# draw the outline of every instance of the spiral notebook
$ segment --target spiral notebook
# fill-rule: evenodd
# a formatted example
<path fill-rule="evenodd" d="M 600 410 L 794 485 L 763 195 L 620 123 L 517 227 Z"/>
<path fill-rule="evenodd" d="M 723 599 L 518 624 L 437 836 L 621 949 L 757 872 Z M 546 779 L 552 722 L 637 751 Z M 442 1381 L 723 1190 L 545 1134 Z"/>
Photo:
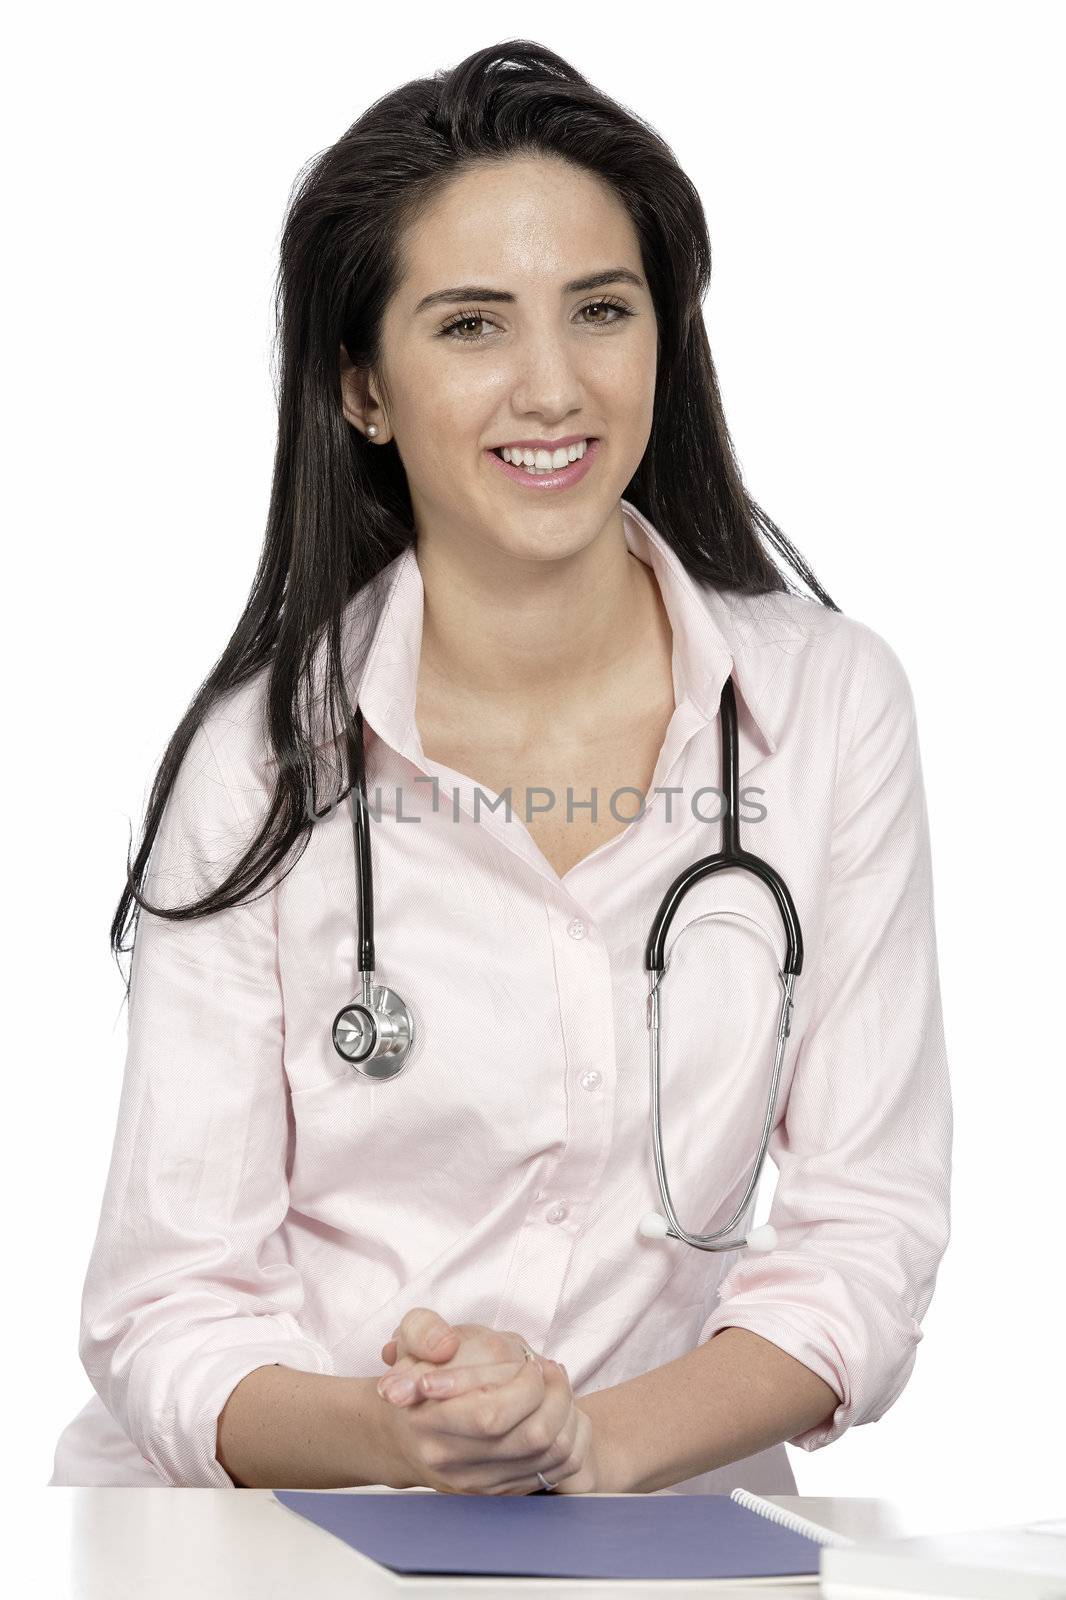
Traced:
<path fill-rule="evenodd" d="M 859 1542 L 824 1552 L 820 1590 L 827 1600 L 956 1600 L 1066 1600 L 1066 1520 L 1053 1519 L 1028 1524 Z"/>
<path fill-rule="evenodd" d="M 817 1584 L 822 1545 L 850 1542 L 741 1488 L 731 1494 L 661 1495 L 502 1496 L 450 1495 L 430 1492 L 368 1493 L 337 1491 L 273 1490 L 275 1500 L 402 1580 L 426 1579 L 425 1594 L 439 1593 L 446 1578 L 526 1578 L 636 1581 L 701 1580 L 710 1588 L 743 1583 Z M 419 1595 L 421 1584 L 402 1581 L 403 1594 Z"/>

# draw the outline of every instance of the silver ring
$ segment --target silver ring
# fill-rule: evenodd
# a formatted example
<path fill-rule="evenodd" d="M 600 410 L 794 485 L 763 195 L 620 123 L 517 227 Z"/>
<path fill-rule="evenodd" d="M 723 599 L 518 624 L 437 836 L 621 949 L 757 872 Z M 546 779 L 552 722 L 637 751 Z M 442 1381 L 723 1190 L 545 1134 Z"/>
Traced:
<path fill-rule="evenodd" d="M 537 1476 L 543 1488 L 547 1491 L 554 1491 L 557 1487 L 557 1485 L 550 1483 L 540 1471 L 538 1471 Z"/>

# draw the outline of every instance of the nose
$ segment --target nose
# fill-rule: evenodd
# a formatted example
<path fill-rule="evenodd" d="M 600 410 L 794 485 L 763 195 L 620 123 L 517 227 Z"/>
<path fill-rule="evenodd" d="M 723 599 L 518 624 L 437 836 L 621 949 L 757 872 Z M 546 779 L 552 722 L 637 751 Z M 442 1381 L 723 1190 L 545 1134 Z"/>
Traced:
<path fill-rule="evenodd" d="M 565 417 L 583 407 L 583 391 L 577 361 L 563 334 L 543 331 L 531 334 L 522 344 L 516 356 L 516 372 L 512 393 L 514 414 L 540 417 L 553 430 Z"/>

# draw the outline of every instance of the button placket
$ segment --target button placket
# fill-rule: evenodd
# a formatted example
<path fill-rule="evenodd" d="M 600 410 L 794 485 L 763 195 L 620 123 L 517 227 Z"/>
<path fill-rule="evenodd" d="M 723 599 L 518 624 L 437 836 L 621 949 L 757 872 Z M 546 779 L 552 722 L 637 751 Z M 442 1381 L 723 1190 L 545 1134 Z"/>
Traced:
<path fill-rule="evenodd" d="M 565 1126 L 560 1150 L 530 1200 L 508 1271 L 503 1300 L 522 1309 L 524 1334 L 534 1341 L 547 1338 L 586 1211 L 608 1162 L 611 1126 L 608 1078 L 603 1068 L 613 1060 L 614 1040 L 613 988 L 609 958 L 592 925 L 582 915 L 572 916 L 562 897 L 546 898 L 547 924 L 554 952 L 562 1047 L 561 1069 L 566 1090 Z M 538 1285 L 534 1304 L 530 1291 L 530 1284 Z"/>
<path fill-rule="evenodd" d="M 545 1206 L 560 1198 L 560 1191 L 567 1192 L 567 1205 L 571 1220 L 591 1196 L 608 1159 L 611 1128 L 609 1096 L 609 1068 L 613 1058 L 613 987 L 609 957 L 593 925 L 581 914 L 563 919 L 565 912 L 555 921 L 560 1008 L 566 1054 L 568 1122 L 566 1148 L 541 1198 Z M 569 947 L 558 938 L 563 930 L 580 948 Z"/>

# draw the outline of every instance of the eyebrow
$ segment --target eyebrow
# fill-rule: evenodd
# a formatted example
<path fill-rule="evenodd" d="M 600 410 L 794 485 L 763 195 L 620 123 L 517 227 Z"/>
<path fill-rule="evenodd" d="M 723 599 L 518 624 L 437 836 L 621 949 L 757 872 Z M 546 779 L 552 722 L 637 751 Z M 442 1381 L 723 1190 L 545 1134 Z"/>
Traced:
<path fill-rule="evenodd" d="M 423 297 L 414 308 L 414 316 L 437 305 L 469 300 L 478 300 L 499 303 L 514 303 L 518 297 L 510 292 L 474 284 L 467 284 L 435 291 Z M 625 267 L 612 267 L 569 282 L 563 286 L 563 293 L 567 294 L 602 288 L 615 283 L 628 283 L 639 288 L 645 288 L 644 279 Z"/>

